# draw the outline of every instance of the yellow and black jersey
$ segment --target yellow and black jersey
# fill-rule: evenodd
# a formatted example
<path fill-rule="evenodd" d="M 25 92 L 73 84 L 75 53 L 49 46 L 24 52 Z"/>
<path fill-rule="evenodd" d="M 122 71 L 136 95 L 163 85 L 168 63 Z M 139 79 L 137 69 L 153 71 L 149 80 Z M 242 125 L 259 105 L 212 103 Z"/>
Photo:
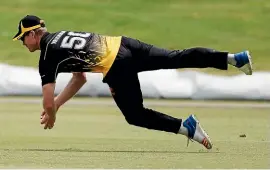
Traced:
<path fill-rule="evenodd" d="M 60 31 L 55 33 L 46 33 L 42 38 L 40 42 L 41 53 L 39 63 L 39 71 L 42 81 L 42 85 L 53 82 L 55 82 L 58 73 L 65 72 L 91 72 L 102 73 L 104 77 L 109 70 L 113 63 L 118 52 L 121 42 L 121 36 L 116 36 L 118 37 L 100 35 L 95 33 L 81 32 L 64 31 Z"/>

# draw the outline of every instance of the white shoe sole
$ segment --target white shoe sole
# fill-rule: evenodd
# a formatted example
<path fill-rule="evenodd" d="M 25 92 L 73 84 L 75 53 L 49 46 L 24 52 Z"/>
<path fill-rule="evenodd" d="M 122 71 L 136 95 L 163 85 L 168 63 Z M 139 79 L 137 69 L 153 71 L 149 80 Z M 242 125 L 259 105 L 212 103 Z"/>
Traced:
<path fill-rule="evenodd" d="M 208 149 L 212 149 L 212 143 L 209 136 L 208 135 L 203 129 L 200 125 L 198 122 L 197 125 L 196 132 L 198 127 L 198 131 L 200 131 L 200 134 L 201 132 L 203 137 L 202 140 L 199 142 L 206 147 Z"/>
<path fill-rule="evenodd" d="M 249 63 L 248 63 L 241 67 L 239 69 L 245 73 L 247 75 L 252 75 L 253 70 L 252 67 L 252 59 L 250 53 L 249 55 L 249 51 L 247 51 L 247 52 Z"/>
<path fill-rule="evenodd" d="M 210 139 L 210 138 L 206 132 L 202 127 L 200 124 L 200 123 L 196 118 L 194 115 L 194 119 L 196 120 L 197 124 L 196 123 L 196 128 L 193 140 L 194 140 L 200 143 L 206 147 L 208 149 L 212 149 L 212 145 L 213 145 Z"/>

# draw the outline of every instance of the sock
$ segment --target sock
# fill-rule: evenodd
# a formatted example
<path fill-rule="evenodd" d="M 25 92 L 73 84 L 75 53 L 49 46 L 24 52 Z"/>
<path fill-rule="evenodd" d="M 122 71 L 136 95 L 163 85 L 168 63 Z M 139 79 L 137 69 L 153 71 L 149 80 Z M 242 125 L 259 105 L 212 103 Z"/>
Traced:
<path fill-rule="evenodd" d="M 183 135 L 188 136 L 188 129 L 187 128 L 183 126 L 183 122 L 182 121 L 178 134 L 182 134 Z"/>
<path fill-rule="evenodd" d="M 228 64 L 230 64 L 234 66 L 236 65 L 235 55 L 233 54 L 228 54 Z"/>

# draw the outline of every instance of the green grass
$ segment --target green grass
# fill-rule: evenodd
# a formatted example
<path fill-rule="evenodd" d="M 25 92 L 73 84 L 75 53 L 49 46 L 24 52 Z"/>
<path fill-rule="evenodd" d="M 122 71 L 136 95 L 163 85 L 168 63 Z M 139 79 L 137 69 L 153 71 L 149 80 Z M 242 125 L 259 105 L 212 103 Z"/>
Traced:
<path fill-rule="evenodd" d="M 193 108 L 153 107 L 152 108 L 163 112 L 173 116 L 186 118 L 191 113 L 196 113 L 203 126 L 208 132 L 214 144 L 214 148 L 210 151 L 206 151 L 203 147 L 195 142 L 186 147 L 186 138 L 180 135 L 172 134 L 144 129 L 128 125 L 119 111 L 116 106 L 112 107 L 87 105 L 67 105 L 59 111 L 55 128 L 51 130 L 44 130 L 39 123 L 39 117 L 41 110 L 41 104 L 11 103 L 0 103 L 0 168 L 259 168 L 269 168 L 269 163 L 270 151 L 269 144 L 270 140 L 269 131 L 269 109 L 250 109 L 240 108 L 236 109 L 198 108 Z M 246 138 L 239 138 L 240 134 L 246 134 Z"/>
<path fill-rule="evenodd" d="M 254 68 L 256 71 L 269 70 L 268 66 L 269 60 L 268 54 L 270 42 L 270 26 L 269 22 L 270 18 L 270 1 L 262 0 L 229 0 L 225 1 L 217 0 L 195 0 L 191 1 L 185 0 L 119 0 L 115 1 L 107 0 L 68 0 L 49 0 L 45 1 L 37 0 L 14 0 L 1 2 L 0 11 L 0 49 L 0 62 L 18 65 L 37 67 L 38 53 L 31 54 L 18 42 L 15 43 L 11 41 L 12 37 L 17 31 L 17 26 L 20 19 L 27 14 L 33 14 L 41 16 L 45 21 L 50 31 L 66 30 L 85 31 L 95 32 L 108 35 L 123 35 L 130 36 L 161 47 L 172 49 L 181 49 L 196 46 L 201 46 L 213 48 L 224 51 L 237 52 L 248 48 L 252 53 L 254 60 Z M 225 73 L 223 72 L 218 72 L 212 69 L 206 69 L 207 72 L 216 73 Z M 240 73 L 235 69 L 230 69 L 229 74 Z"/>

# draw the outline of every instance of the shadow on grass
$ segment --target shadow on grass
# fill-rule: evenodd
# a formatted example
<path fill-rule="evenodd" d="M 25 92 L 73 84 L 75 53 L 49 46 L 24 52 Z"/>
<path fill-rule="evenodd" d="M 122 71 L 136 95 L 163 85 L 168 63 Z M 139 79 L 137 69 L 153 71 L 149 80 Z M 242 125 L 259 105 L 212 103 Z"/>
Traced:
<path fill-rule="evenodd" d="M 0 150 L 5 151 L 17 151 L 34 152 L 76 152 L 93 153 L 150 153 L 173 154 L 190 153 L 196 153 L 196 154 L 200 153 L 204 154 L 215 153 L 221 153 L 220 151 L 216 151 L 210 150 L 211 151 L 206 150 L 192 151 L 168 151 L 150 150 L 87 150 L 71 148 L 55 149 L 42 149 L 34 148 L 32 149 L 0 149 Z"/>

